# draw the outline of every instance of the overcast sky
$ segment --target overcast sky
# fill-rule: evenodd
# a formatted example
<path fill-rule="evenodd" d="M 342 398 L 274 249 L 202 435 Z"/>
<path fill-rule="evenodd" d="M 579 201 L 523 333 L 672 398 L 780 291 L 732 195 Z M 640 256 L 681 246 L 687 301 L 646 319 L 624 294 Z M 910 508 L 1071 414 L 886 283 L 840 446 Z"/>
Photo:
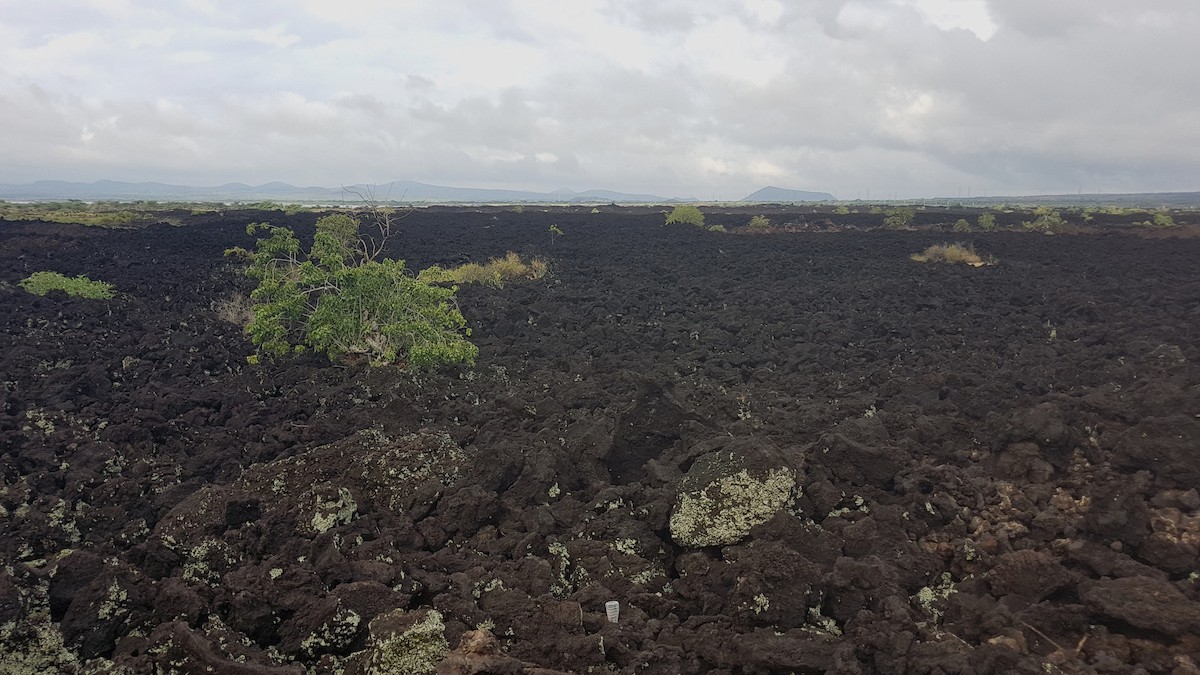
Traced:
<path fill-rule="evenodd" d="M 709 199 L 737 199 L 764 185 L 831 192 L 840 198 L 1200 190 L 1200 1 L 1184 0 L 255 0 L 0 0 L 0 182 L 24 183 L 42 179 L 159 181 L 206 185 L 273 181 L 326 186 L 408 179 L 446 185 L 544 190 L 600 188 Z"/>

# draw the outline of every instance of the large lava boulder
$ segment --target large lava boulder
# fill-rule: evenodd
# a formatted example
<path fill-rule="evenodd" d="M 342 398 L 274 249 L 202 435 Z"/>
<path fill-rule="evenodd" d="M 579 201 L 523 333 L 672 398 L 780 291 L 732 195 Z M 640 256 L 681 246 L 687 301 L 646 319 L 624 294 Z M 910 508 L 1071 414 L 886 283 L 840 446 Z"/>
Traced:
<path fill-rule="evenodd" d="M 748 536 L 752 528 L 768 521 L 778 513 L 793 506 L 800 491 L 801 472 L 797 458 L 790 458 L 773 446 L 759 441 L 757 445 L 738 443 L 703 455 L 697 458 L 679 482 L 669 521 L 670 534 L 677 545 L 694 548 L 737 544 Z"/>

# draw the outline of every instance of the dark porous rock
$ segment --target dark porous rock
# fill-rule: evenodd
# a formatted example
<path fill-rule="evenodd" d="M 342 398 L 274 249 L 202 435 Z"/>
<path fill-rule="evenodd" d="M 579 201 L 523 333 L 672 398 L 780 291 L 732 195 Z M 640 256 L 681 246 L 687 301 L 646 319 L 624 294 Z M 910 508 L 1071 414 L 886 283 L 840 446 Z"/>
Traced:
<path fill-rule="evenodd" d="M 130 628 L 139 624 L 150 616 L 149 600 L 154 594 L 153 582 L 146 580 L 132 568 L 105 564 L 87 584 L 76 590 L 62 618 L 60 625 L 65 642 L 76 650 L 83 659 L 111 655 L 118 639 L 129 632 Z M 86 557 L 77 562 L 85 562 Z M 75 568 L 77 574 L 81 568 Z"/>
<path fill-rule="evenodd" d="M 50 582 L 49 595 L 51 616 L 55 621 L 60 621 L 75 597 L 101 574 L 105 566 L 103 560 L 95 554 L 85 550 L 79 550 L 73 552 L 58 562 Z"/>
<path fill-rule="evenodd" d="M 150 635 L 148 653 L 153 655 L 153 664 L 146 672 L 176 672 L 181 665 L 186 665 L 190 672 L 236 675 L 301 675 L 305 672 L 303 666 L 278 663 L 263 650 L 245 645 L 235 638 L 237 634 L 217 622 L 211 622 L 200 628 L 193 628 L 182 622 L 172 622 L 159 625 Z"/>
<path fill-rule="evenodd" d="M 4 624 L 17 618 L 22 612 L 21 594 L 17 584 L 7 570 L 0 569 L 0 624 Z"/>
<path fill-rule="evenodd" d="M 914 265 L 908 256 L 975 208 L 916 210 L 915 233 L 881 229 L 881 214 L 809 204 L 705 207 L 730 233 L 664 226 L 662 207 L 569 205 L 407 208 L 381 257 L 406 259 L 407 271 L 485 260 L 506 251 L 545 256 L 553 273 L 496 288 L 462 283 L 445 306 L 461 309 L 479 352 L 476 364 L 415 370 L 313 351 L 259 359 L 233 310 L 256 286 L 226 249 L 255 247 L 248 222 L 290 228 L 306 246 L 322 213 L 237 207 L 163 213 L 171 222 L 124 229 L 0 219 L 0 673 L 320 674 L 617 672 L 643 675 L 809 673 L 1191 675 L 1200 659 L 1197 560 L 1200 555 L 1200 347 L 1196 335 L 1200 217 L 1179 212 L 1180 228 L 1128 228 L 1129 217 L 1095 211 L 1087 236 L 1044 237 L 1016 232 L 1026 213 L 995 213 L 1005 230 L 972 237 L 999 266 Z M 110 281 L 122 293 L 110 301 L 36 298 L 13 284 L 39 266 Z M 782 232 L 737 232 L 761 212 Z M 41 205 L 9 205 L 21 218 L 43 213 Z M 621 603 L 618 624 L 603 612 L 608 600 Z"/>
<path fill-rule="evenodd" d="M 354 653 L 346 660 L 345 675 L 381 675 L 385 673 L 423 673 L 433 671 L 449 651 L 449 645 L 445 636 L 446 626 L 440 613 L 434 610 L 411 611 L 397 610 L 377 617 L 369 623 L 369 636 L 366 649 Z"/>
<path fill-rule="evenodd" d="M 723 553 L 724 560 L 732 570 L 736 583 L 729 593 L 728 599 L 733 615 L 743 622 L 753 625 L 803 625 L 808 617 L 808 607 L 819 599 L 820 594 L 814 592 L 822 578 L 822 569 L 797 552 L 780 543 L 756 541 L 746 545 L 726 548 Z"/>
<path fill-rule="evenodd" d="M 1112 461 L 1115 467 L 1131 470 L 1147 470 L 1153 472 L 1160 486 L 1170 489 L 1189 490 L 1200 484 L 1200 462 L 1196 461 L 1195 439 L 1200 437 L 1200 421 L 1193 413 L 1186 416 L 1154 417 L 1143 419 L 1137 425 L 1115 434 L 1104 434 L 1100 440 L 1113 454 Z"/>
<path fill-rule="evenodd" d="M 1164 490 L 1157 493 L 1150 501 L 1151 505 L 1158 508 L 1173 508 L 1185 511 L 1195 511 L 1200 510 L 1200 492 L 1195 487 L 1187 490 Z"/>
<path fill-rule="evenodd" d="M 154 600 L 153 609 L 154 618 L 161 623 L 167 623 L 180 620 L 194 627 L 199 626 L 207 610 L 207 605 L 195 590 L 189 586 L 181 578 L 173 577 L 164 580 L 158 584 L 158 590 Z"/>
<path fill-rule="evenodd" d="M 1060 562 L 1044 552 L 1032 550 L 1021 550 L 1003 554 L 998 557 L 994 566 L 984 575 L 992 592 L 998 598 L 1010 595 L 1014 595 L 1031 602 L 1036 602 L 1071 584 L 1073 580 L 1072 574 L 1060 564 Z"/>
<path fill-rule="evenodd" d="M 1069 463 L 1072 449 L 1079 443 L 1079 437 L 1065 418 L 1061 409 L 1054 403 L 1047 402 L 1015 413 L 1011 416 L 1009 436 L 1013 443 L 1030 442 L 1035 445 L 1041 458 L 1058 469 L 1064 469 Z"/>
<path fill-rule="evenodd" d="M 1164 580 L 1145 577 L 1128 577 L 1119 579 L 1105 579 L 1080 585 L 1080 596 L 1093 613 L 1111 619 L 1117 619 L 1137 628 L 1154 631 L 1173 637 L 1200 634 L 1200 603 L 1188 598 L 1173 584 Z"/>
<path fill-rule="evenodd" d="M 1037 444 L 1029 441 L 1024 441 L 1010 444 L 995 457 L 994 468 L 997 474 L 1002 477 L 1034 483 L 1043 482 L 1049 479 L 1054 473 L 1054 466 L 1042 458 L 1041 449 Z"/>
<path fill-rule="evenodd" d="M 761 672 L 826 672 L 832 667 L 837 641 L 828 635 L 820 635 L 798 629 L 793 629 L 782 634 L 772 629 L 760 629 L 738 637 L 731 652 L 715 655 L 715 661 L 729 667 Z"/>
<path fill-rule="evenodd" d="M 359 614 L 351 609 L 336 596 L 326 596 L 309 603 L 279 627 L 280 650 L 286 654 L 295 654 L 311 660 L 325 654 L 346 654 L 359 635 L 366 630 L 366 623 Z"/>
<path fill-rule="evenodd" d="M 670 535 L 678 546 L 694 548 L 735 544 L 746 538 L 754 527 L 768 521 L 794 503 L 798 482 L 802 477 L 803 455 L 794 456 L 767 442 L 755 439 L 730 439 L 728 445 L 698 457 L 678 484 L 669 522 Z"/>
<path fill-rule="evenodd" d="M 897 474 L 905 464 L 904 454 L 894 447 L 860 442 L 840 433 L 824 435 L 810 450 L 810 460 L 814 465 L 826 468 L 839 480 L 855 485 L 889 489 L 894 483 Z"/>
<path fill-rule="evenodd" d="M 1147 475 L 1142 474 L 1130 480 L 1119 481 L 1093 489 L 1092 506 L 1085 515 L 1082 524 L 1083 530 L 1109 541 L 1118 541 L 1135 546 L 1139 545 L 1150 533 L 1150 512 L 1143 495 Z"/>
<path fill-rule="evenodd" d="M 332 594 L 341 600 L 343 606 L 359 615 L 364 622 L 368 622 L 377 616 L 394 610 L 406 608 L 411 599 L 410 595 L 396 591 L 392 588 L 373 581 L 364 581 L 342 584 L 333 589 Z"/>
<path fill-rule="evenodd" d="M 1200 515 L 1188 515 L 1175 508 L 1152 509 L 1150 520 L 1152 532 L 1138 549 L 1139 556 L 1151 564 L 1176 574 L 1184 575 L 1200 569 Z"/>
<path fill-rule="evenodd" d="M 1066 544 L 1063 548 L 1067 560 L 1082 566 L 1096 576 L 1119 578 L 1141 576 L 1166 580 L 1169 575 L 1163 571 L 1140 562 L 1123 552 L 1092 542 L 1075 540 Z"/>

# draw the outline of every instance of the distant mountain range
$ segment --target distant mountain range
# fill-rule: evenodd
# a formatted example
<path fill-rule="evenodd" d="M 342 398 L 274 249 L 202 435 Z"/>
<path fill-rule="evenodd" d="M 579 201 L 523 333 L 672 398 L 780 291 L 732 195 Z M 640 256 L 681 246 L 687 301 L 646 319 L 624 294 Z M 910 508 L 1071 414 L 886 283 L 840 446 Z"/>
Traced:
<path fill-rule="evenodd" d="M 831 194 L 823 192 L 812 192 L 781 188 L 773 186 L 767 186 L 753 193 L 742 199 L 743 202 L 759 202 L 782 203 L 812 201 L 834 201 L 835 197 Z"/>
<path fill-rule="evenodd" d="M 565 189 L 546 192 L 442 186 L 404 180 L 376 185 L 355 185 L 343 187 L 299 187 L 281 182 L 252 185 L 233 183 L 208 187 L 185 186 L 151 182 L 96 181 L 91 183 L 45 180 L 27 184 L 0 184 L 0 200 L 24 200 L 145 201 L 250 202 L 268 201 L 323 204 L 360 201 L 356 193 L 371 193 L 380 201 L 441 204 L 468 203 L 622 203 L 657 204 L 699 201 L 692 198 L 678 198 L 603 190 L 576 191 Z M 933 201 L 983 207 L 997 204 L 1073 206 L 1200 207 L 1200 192 L 1153 192 L 1120 194 L 1079 194 L 940 198 L 928 198 Z M 742 202 L 770 203 L 825 202 L 837 200 L 832 194 L 767 186 L 743 198 Z M 908 199 L 904 202 L 929 201 Z"/>
<path fill-rule="evenodd" d="M 452 187 L 432 185 L 413 181 L 398 181 L 377 185 L 357 185 L 342 187 L 299 187 L 280 182 L 273 182 L 255 186 L 233 183 L 212 187 L 197 187 L 148 182 L 137 183 L 106 181 L 87 183 L 56 181 L 40 181 L 26 185 L 0 185 L 0 200 L 119 200 L 252 202 L 261 201 L 277 201 L 310 203 L 355 202 L 360 200 L 354 193 L 371 194 L 380 201 L 447 203 L 501 203 L 530 202 L 553 203 L 668 203 L 694 200 L 600 190 L 575 191 L 564 189 L 548 192 Z"/>
<path fill-rule="evenodd" d="M 1200 207 L 1200 192 L 1151 192 L 1147 193 L 1058 194 L 1054 195 L 1002 196 L 962 198 L 942 198 L 938 201 L 960 203 L 965 206 L 988 206 L 998 204 L 1038 206 L 1118 206 L 1134 208 L 1193 208 Z"/>

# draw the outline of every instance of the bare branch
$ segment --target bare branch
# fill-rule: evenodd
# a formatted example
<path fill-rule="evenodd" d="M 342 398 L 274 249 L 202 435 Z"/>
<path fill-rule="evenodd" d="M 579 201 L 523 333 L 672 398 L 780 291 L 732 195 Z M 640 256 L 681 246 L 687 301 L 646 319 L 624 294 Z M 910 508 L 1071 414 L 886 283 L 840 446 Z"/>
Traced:
<path fill-rule="evenodd" d="M 397 233 L 395 228 L 397 216 L 394 209 L 383 205 L 376 199 L 373 187 L 367 185 L 361 190 L 354 187 L 341 186 L 344 191 L 355 196 L 369 215 L 371 219 L 374 231 L 359 233 L 359 245 L 355 251 L 366 261 L 373 261 L 383 254 L 388 241 Z M 402 218 L 412 212 L 411 208 L 398 216 Z M 391 183 L 385 202 L 390 198 Z"/>

